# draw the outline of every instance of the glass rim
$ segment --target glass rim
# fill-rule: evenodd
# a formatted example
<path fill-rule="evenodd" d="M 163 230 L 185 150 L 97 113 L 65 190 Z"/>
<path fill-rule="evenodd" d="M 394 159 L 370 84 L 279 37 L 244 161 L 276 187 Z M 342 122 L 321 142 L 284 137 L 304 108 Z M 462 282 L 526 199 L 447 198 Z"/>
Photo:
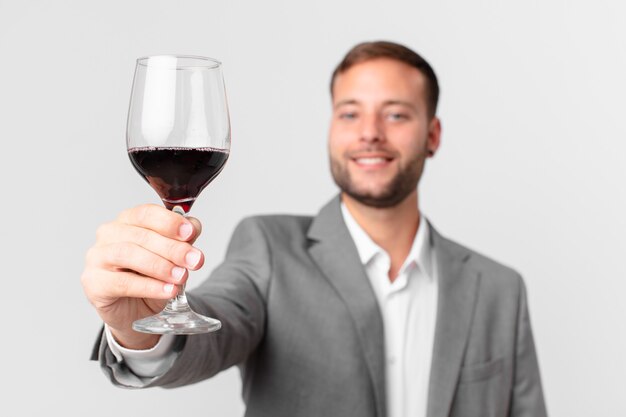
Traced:
<path fill-rule="evenodd" d="M 222 67 L 222 62 L 214 58 L 196 55 L 162 54 L 158 54 L 156 55 L 150 55 L 137 58 L 136 63 L 141 66 L 148 67 L 152 66 L 161 68 L 182 70 L 189 69 L 214 69 Z M 149 65 L 148 61 L 154 58 L 175 58 L 177 61 L 174 65 Z M 178 60 L 188 60 L 192 62 L 196 62 L 198 64 L 179 65 L 178 61 Z"/>

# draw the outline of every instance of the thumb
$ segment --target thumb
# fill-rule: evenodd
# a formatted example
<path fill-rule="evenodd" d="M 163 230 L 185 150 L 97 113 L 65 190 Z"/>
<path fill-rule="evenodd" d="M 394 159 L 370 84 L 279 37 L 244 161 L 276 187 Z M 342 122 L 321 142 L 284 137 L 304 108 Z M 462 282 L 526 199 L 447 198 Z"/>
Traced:
<path fill-rule="evenodd" d="M 202 225 L 200 221 L 196 218 L 192 217 L 187 217 L 187 220 L 192 224 L 194 229 L 194 233 L 192 235 L 188 240 L 189 243 L 193 244 L 197 239 L 200 235 L 202 231 Z"/>

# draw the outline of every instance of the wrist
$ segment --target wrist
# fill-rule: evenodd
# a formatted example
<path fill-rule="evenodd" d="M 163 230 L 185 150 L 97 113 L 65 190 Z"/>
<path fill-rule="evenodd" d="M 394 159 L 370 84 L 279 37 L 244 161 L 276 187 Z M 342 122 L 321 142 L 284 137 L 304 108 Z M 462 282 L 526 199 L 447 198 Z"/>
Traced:
<path fill-rule="evenodd" d="M 161 336 L 160 335 L 143 333 L 137 332 L 131 329 L 126 331 L 119 330 L 112 327 L 109 327 L 111 334 L 120 346 L 127 349 L 138 350 L 147 350 L 153 348 L 158 342 Z"/>

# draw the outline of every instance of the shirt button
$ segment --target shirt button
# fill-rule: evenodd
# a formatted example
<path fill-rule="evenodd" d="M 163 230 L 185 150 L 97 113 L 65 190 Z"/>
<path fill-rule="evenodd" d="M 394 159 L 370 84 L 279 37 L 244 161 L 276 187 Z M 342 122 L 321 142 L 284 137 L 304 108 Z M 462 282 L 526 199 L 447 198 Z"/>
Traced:
<path fill-rule="evenodd" d="M 390 365 L 394 365 L 396 363 L 396 359 L 395 357 L 392 357 L 388 358 L 388 364 Z"/>

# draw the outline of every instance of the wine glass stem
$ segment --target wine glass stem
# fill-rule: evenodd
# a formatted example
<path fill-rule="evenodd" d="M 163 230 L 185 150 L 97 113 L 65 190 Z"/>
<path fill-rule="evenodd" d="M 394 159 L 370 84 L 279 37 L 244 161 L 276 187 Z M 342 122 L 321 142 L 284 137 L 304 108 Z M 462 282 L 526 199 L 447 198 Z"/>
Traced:
<path fill-rule="evenodd" d="M 176 296 L 170 299 L 164 309 L 171 312 L 179 312 L 190 311 L 190 309 L 185 292 L 185 283 L 178 285 L 178 292 Z M 179 206 L 173 206 L 172 211 L 185 217 L 187 216 L 183 208 Z"/>

